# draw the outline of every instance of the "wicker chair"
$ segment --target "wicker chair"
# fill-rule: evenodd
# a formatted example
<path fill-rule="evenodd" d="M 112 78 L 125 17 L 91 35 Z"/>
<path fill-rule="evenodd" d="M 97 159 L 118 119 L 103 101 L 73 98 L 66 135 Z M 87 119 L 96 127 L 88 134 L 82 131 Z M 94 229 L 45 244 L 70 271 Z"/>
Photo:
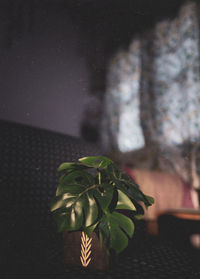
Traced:
<path fill-rule="evenodd" d="M 101 155 L 101 149 L 85 142 L 80 139 L 69 136 L 22 125 L 0 121 L 0 227 L 0 257 L 1 263 L 0 278 L 10 279 L 19 277 L 43 279 L 58 278 L 103 278 L 107 279 L 114 278 L 182 278 L 200 278 L 200 270 L 194 268 L 192 258 L 186 249 L 174 246 L 173 242 L 149 236 L 145 232 L 145 223 L 140 221 L 136 225 L 135 236 L 126 250 L 113 262 L 110 270 L 105 273 L 101 271 L 90 271 L 80 268 L 73 268 L 62 263 L 63 246 L 61 237 L 57 232 L 49 208 L 50 201 L 55 194 L 58 181 L 56 170 L 59 164 L 64 161 L 76 161 L 80 156 Z"/>

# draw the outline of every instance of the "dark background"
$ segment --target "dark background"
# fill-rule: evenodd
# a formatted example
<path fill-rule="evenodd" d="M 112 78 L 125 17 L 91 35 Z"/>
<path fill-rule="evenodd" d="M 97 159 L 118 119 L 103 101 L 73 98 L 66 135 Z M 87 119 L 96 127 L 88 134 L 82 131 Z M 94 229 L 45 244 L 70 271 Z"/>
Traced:
<path fill-rule="evenodd" d="M 0 119 L 8 120 L 57 131 L 71 135 L 80 136 L 85 113 L 88 107 L 95 105 L 97 100 L 98 105 L 103 103 L 103 97 L 105 93 L 106 75 L 107 67 L 110 57 L 120 48 L 127 48 L 135 34 L 140 34 L 152 26 L 157 20 L 174 16 L 183 1 L 179 0 L 120 0 L 24 0 L 1 0 L 0 9 L 0 28 L 1 32 L 0 41 Z M 101 109 L 96 109 L 97 119 L 102 113 Z"/>

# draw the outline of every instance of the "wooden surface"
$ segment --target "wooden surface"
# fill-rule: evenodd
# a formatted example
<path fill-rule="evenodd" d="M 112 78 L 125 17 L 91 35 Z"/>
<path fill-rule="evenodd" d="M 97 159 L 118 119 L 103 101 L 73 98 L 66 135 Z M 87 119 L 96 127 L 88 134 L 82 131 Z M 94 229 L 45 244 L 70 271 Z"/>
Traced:
<path fill-rule="evenodd" d="M 164 212 L 164 214 L 168 214 L 174 216 L 178 218 L 190 220 L 199 220 L 200 222 L 200 210 L 193 209 L 189 209 L 181 208 L 179 209 L 169 210 Z"/>
<path fill-rule="evenodd" d="M 183 208 L 179 208 L 181 209 L 172 209 L 161 211 L 158 212 L 158 216 L 165 215 L 169 215 L 182 219 L 196 221 L 200 221 L 200 210 Z M 148 234 L 154 235 L 158 235 L 159 231 L 159 227 L 158 224 L 157 219 L 155 220 L 146 220 L 146 229 Z"/>

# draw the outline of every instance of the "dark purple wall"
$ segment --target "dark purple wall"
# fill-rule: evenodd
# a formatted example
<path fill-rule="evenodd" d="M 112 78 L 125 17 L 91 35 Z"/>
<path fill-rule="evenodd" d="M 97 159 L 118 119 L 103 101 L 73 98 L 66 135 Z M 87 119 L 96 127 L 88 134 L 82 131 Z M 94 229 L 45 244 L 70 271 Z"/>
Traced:
<path fill-rule="evenodd" d="M 182 0 L 169 0 L 164 4 L 159 0 L 155 0 L 153 5 L 145 0 L 132 0 L 128 1 L 120 0 L 84 0 L 0 0 L 0 7 L 0 119 L 5 119 L 79 136 L 84 109 L 88 109 L 87 102 L 91 108 L 94 102 L 90 102 L 90 92 L 98 101 L 102 102 L 106 86 L 106 75 L 107 63 L 117 49 L 122 47 L 127 48 L 134 34 L 142 32 L 150 27 L 160 15 L 170 14 Z M 96 119 L 89 116 L 96 131 L 100 131 L 101 109 L 99 115 Z M 92 131 L 87 129 L 87 135 Z"/>
<path fill-rule="evenodd" d="M 43 10 L 36 16 L 33 31 L 26 34 L 21 38 L 15 40 L 10 48 L 1 48 L 0 53 L 0 119 L 8 120 L 28 124 L 39 127 L 57 131 L 77 136 L 80 136 L 80 125 L 85 105 L 89 98 L 88 94 L 89 90 L 89 70 L 88 72 L 86 57 L 82 56 L 80 50 L 81 41 L 79 31 L 79 29 L 67 14 L 65 10 L 48 7 L 48 9 Z"/>

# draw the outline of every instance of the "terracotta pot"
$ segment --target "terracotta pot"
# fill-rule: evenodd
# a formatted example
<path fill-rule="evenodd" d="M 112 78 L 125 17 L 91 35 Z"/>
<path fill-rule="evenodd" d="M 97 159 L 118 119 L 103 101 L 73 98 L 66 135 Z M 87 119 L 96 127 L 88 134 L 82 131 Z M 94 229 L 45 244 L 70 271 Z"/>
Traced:
<path fill-rule="evenodd" d="M 97 269 L 101 270 L 105 270 L 109 268 L 109 256 L 107 252 L 105 246 L 105 242 L 102 247 L 100 247 L 100 243 L 96 233 L 92 233 L 91 241 L 85 234 L 84 236 L 82 232 L 78 231 L 79 232 L 67 232 L 63 233 L 64 245 L 64 263 L 75 266 L 81 266 L 85 268 Z"/>

